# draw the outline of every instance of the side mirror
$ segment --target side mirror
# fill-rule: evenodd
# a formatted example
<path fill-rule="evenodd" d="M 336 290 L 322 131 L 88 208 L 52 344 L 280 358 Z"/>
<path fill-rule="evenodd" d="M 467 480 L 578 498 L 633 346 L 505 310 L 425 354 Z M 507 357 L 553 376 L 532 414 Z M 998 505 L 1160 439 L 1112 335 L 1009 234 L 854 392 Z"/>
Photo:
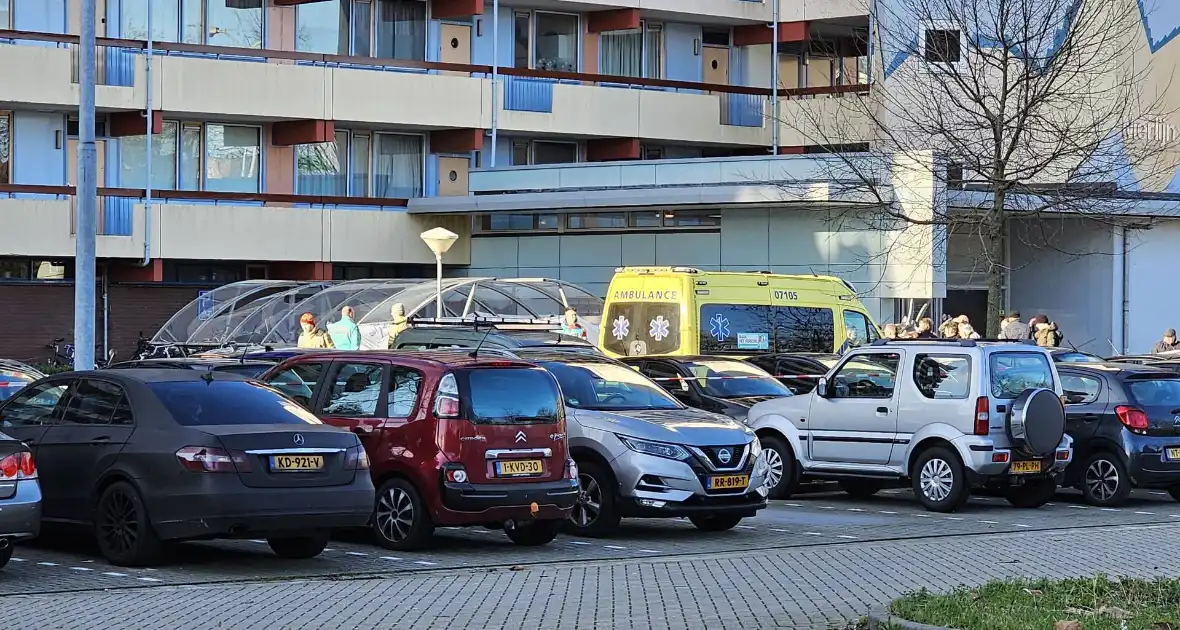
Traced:
<path fill-rule="evenodd" d="M 816 386 L 815 391 L 818 397 L 824 398 L 828 398 L 828 382 L 826 377 L 821 377 L 818 381 Z"/>

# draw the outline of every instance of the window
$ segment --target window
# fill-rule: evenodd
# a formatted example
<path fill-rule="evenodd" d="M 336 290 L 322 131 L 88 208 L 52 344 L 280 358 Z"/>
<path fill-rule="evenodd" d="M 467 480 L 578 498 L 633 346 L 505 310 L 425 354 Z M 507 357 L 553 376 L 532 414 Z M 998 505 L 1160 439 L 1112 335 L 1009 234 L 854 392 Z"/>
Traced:
<path fill-rule="evenodd" d="M 627 356 L 640 356 L 652 354 L 668 354 L 678 349 L 681 344 L 680 334 L 681 316 L 679 303 L 643 302 L 616 302 L 611 304 L 600 325 L 608 329 L 604 347 L 613 352 Z"/>
<path fill-rule="evenodd" d="M 834 398 L 856 398 L 885 399 L 892 398 L 896 382 L 896 375 L 900 360 L 899 353 L 872 353 L 854 356 L 842 365 L 834 375 L 829 386 L 829 397 Z"/>
<path fill-rule="evenodd" d="M 691 399 L 691 390 L 687 379 L 680 375 L 676 369 L 669 365 L 657 362 L 646 362 L 643 367 L 642 373 L 673 395 L 683 397 L 688 394 Z"/>
<path fill-rule="evenodd" d="M 571 214 L 567 216 L 567 227 L 571 229 L 622 229 L 627 227 L 627 217 L 625 213 L 586 213 L 584 214 Z"/>
<path fill-rule="evenodd" d="M 179 131 L 179 124 L 174 121 L 164 121 L 162 128 L 162 133 L 152 138 L 152 185 L 153 189 L 168 190 L 177 189 L 177 135 Z M 145 166 L 147 134 L 125 137 L 120 140 L 120 186 L 128 188 L 146 188 L 146 170 Z"/>
<path fill-rule="evenodd" d="M 531 424 L 556 423 L 560 420 L 558 389 L 553 377 L 544 370 L 533 368 L 490 368 L 468 370 L 466 374 L 468 403 L 471 413 L 471 421 L 477 424 Z"/>
<path fill-rule="evenodd" d="M 378 0 L 376 7 L 375 23 L 373 39 L 376 57 L 391 59 L 424 60 L 426 45 L 426 3 L 420 0 Z"/>
<path fill-rule="evenodd" d="M 181 283 L 204 284 L 225 284 L 245 280 L 245 266 L 240 264 L 236 265 L 218 265 L 198 262 L 190 263 L 176 263 L 172 261 L 165 261 L 165 277 L 167 281 Z"/>
<path fill-rule="evenodd" d="M 55 383 L 46 383 L 25 391 L 14 398 L 3 410 L 3 415 L 0 419 L 0 426 L 9 427 L 47 425 L 51 423 L 54 411 L 67 389 L 67 383 L 59 382 Z"/>
<path fill-rule="evenodd" d="M 319 361 L 309 363 L 299 363 L 273 375 L 266 380 L 268 384 L 286 395 L 306 408 L 310 408 L 314 393 L 314 388 L 319 380 L 325 365 Z"/>
<path fill-rule="evenodd" d="M 152 139 L 152 188 L 164 190 L 205 190 L 223 192 L 260 192 L 261 150 L 261 128 L 253 126 L 191 123 L 164 120 L 162 133 Z M 140 188 L 145 186 L 146 136 L 128 136 L 120 139 L 119 164 L 120 186 Z"/>
<path fill-rule="evenodd" d="M 348 192 L 348 154 L 349 132 L 344 130 L 336 130 L 334 142 L 298 145 L 295 151 L 297 171 L 296 188 L 297 194 L 333 196 L 346 196 Z"/>
<path fill-rule="evenodd" d="M 1172 410 L 1180 408 L 1180 379 L 1153 378 L 1149 379 L 1142 379 L 1128 380 L 1127 385 L 1134 400 L 1151 412 L 1163 412 L 1169 415 L 1173 415 Z M 1160 407 L 1164 409 L 1151 409 Z"/>
<path fill-rule="evenodd" d="M 12 13 L 11 0 L 0 0 L 0 29 L 4 29 L 7 30 L 12 29 Z"/>
<path fill-rule="evenodd" d="M 684 362 L 685 367 L 697 378 L 701 387 L 708 395 L 723 398 L 765 397 L 784 397 L 792 395 L 792 392 L 762 369 L 741 361 L 725 359 L 702 359 Z"/>
<path fill-rule="evenodd" d="M 702 38 L 702 44 L 709 46 L 730 47 L 730 30 L 727 28 L 713 28 L 707 27 L 703 29 Z"/>
<path fill-rule="evenodd" d="M 831 352 L 835 345 L 834 335 L 834 317 L 831 309 L 807 307 L 774 307 L 772 313 L 775 335 L 774 351 L 780 353 L 796 353 L 800 352 L 827 353 Z"/>
<path fill-rule="evenodd" d="M 942 355 L 920 354 L 915 357 L 913 381 L 921 394 L 930 399 L 966 399 L 970 393 L 971 370 L 970 358 L 962 355 Z"/>
<path fill-rule="evenodd" d="M 213 377 L 210 381 L 204 379 L 148 383 L 150 388 L 178 424 L 185 426 L 263 424 L 322 424 L 315 416 L 268 386 L 252 381 Z"/>
<path fill-rule="evenodd" d="M 631 214 L 631 226 L 639 228 L 666 227 L 713 227 L 720 226 L 720 214 L 715 211 L 657 211 L 653 213 L 639 212 Z"/>
<path fill-rule="evenodd" d="M 923 57 L 927 62 L 954 65 L 961 63 L 962 59 L 962 45 L 961 32 L 957 29 L 942 29 L 926 28 L 923 34 Z"/>
<path fill-rule="evenodd" d="M 223 192 L 259 192 L 260 188 L 261 130 L 256 127 L 235 126 L 209 123 L 206 127 L 206 146 L 205 190 Z"/>
<path fill-rule="evenodd" d="M 643 145 L 640 150 L 641 159 L 646 160 L 655 160 L 664 159 L 665 155 L 664 147 L 657 146 Z"/>
<path fill-rule="evenodd" d="M 322 415 L 349 417 L 372 417 L 376 415 L 382 383 L 382 366 L 371 364 L 344 364 L 336 372 L 331 384 L 332 388 L 322 410 Z"/>
<path fill-rule="evenodd" d="M 844 310 L 843 315 L 844 325 L 846 334 L 853 334 L 856 336 L 852 339 L 854 347 L 869 344 L 879 338 L 879 336 L 874 326 L 865 314 L 856 311 Z"/>
<path fill-rule="evenodd" d="M 605 32 L 600 35 L 600 73 L 605 75 L 650 78 L 657 79 L 662 78 L 663 54 L 663 38 L 662 25 L 642 23 L 639 29 Z"/>
<path fill-rule="evenodd" d="M 0 369 L 0 402 L 7 400 L 18 392 L 25 386 L 41 375 L 30 373 L 20 369 Z"/>
<path fill-rule="evenodd" d="M 265 30 L 263 3 L 259 0 L 152 0 L 152 36 L 155 41 L 213 45 L 231 47 L 262 48 Z M 125 39 L 147 39 L 147 0 L 119 0 L 120 31 L 119 36 Z"/>
<path fill-rule="evenodd" d="M 391 369 L 391 375 L 388 399 L 388 416 L 394 418 L 408 418 L 414 411 L 421 383 L 421 374 L 413 370 L 396 366 Z"/>
<path fill-rule="evenodd" d="M 11 167 L 11 154 L 12 145 L 11 138 L 13 117 L 11 112 L 7 111 L 0 111 L 0 184 L 12 184 Z M 4 22 L 4 14 L 0 11 L 0 25 Z M 4 4 L 7 0 L 0 0 L 0 5 Z"/>
<path fill-rule="evenodd" d="M 514 67 L 565 72 L 578 72 L 580 29 L 578 15 L 553 13 L 539 11 L 535 12 L 520 11 L 514 14 Z"/>
<path fill-rule="evenodd" d="M 557 230 L 560 224 L 560 215 L 552 214 L 510 214 L 496 213 L 482 216 L 481 229 L 485 231 L 534 231 L 538 230 L 549 231 Z"/>
<path fill-rule="evenodd" d="M 1002 399 L 1016 399 L 1024 390 L 1038 388 L 1053 388 L 1053 374 L 1049 359 L 1040 353 L 997 352 L 990 355 L 990 382 L 992 397 Z"/>
<path fill-rule="evenodd" d="M 1094 403 L 1099 398 L 1102 388 L 1102 382 L 1095 377 L 1064 373 L 1060 375 L 1064 395 L 1068 404 L 1075 405 Z"/>
<path fill-rule="evenodd" d="M 545 366 L 559 382 L 567 405 L 574 408 L 609 411 L 645 409 L 678 409 L 682 406 L 665 391 L 675 388 L 676 383 L 663 383 L 663 387 L 630 367 L 616 364 L 590 361 L 585 362 L 575 361 L 571 362 L 545 362 Z"/>
<path fill-rule="evenodd" d="M 578 163 L 578 144 L 570 142 L 534 141 L 522 140 L 517 140 L 512 143 L 512 155 L 511 162 L 512 166 L 555 164 Z"/>
<path fill-rule="evenodd" d="M 122 390 L 119 386 L 106 382 L 86 379 L 81 381 L 74 390 L 61 420 L 62 423 L 92 425 L 107 425 L 111 424 L 128 425 L 133 424 L 130 407 Z"/>
<path fill-rule="evenodd" d="M 296 51 L 338 55 L 351 55 L 350 39 L 358 30 L 367 36 L 371 27 L 369 23 L 370 13 L 366 11 L 355 17 L 366 20 L 363 24 L 353 22 L 352 0 L 332 0 L 299 5 L 296 8 Z"/>
<path fill-rule="evenodd" d="M 411 198 L 422 197 L 424 182 L 424 145 L 422 136 L 379 133 L 374 135 L 372 167 L 372 196 L 382 198 Z"/>
<path fill-rule="evenodd" d="M 700 342 L 702 354 L 767 352 L 790 353 L 830 353 L 834 347 L 834 323 L 832 309 L 805 307 L 786 307 L 759 305 L 710 304 L 700 307 Z"/>

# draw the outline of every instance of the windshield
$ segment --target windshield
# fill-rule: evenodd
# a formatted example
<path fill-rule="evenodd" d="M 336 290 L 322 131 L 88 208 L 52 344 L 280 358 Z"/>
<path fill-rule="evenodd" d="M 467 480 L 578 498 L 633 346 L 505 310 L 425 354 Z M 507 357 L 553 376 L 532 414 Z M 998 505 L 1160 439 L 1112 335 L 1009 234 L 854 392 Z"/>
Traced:
<path fill-rule="evenodd" d="M 1008 352 L 997 352 L 990 356 L 990 379 L 992 396 L 1001 399 L 1015 399 L 1025 390 L 1042 388 L 1053 389 L 1054 385 L 1053 372 L 1048 360 L 1043 354 L 1031 352 L 1024 353 Z"/>
<path fill-rule="evenodd" d="M 680 346 L 680 304 L 673 302 L 617 302 L 610 305 L 603 322 L 603 348 L 623 356 L 643 356 L 651 354 L 666 354 L 675 352 Z"/>
<path fill-rule="evenodd" d="M 557 423 L 559 419 L 559 393 L 553 378 L 543 370 L 532 368 L 491 368 L 487 369 L 472 369 L 467 372 L 467 395 L 472 413 L 472 421 L 478 424 L 536 424 Z"/>
<path fill-rule="evenodd" d="M 1135 379 L 1127 381 L 1133 398 L 1141 405 L 1145 407 L 1168 407 L 1170 414 L 1172 409 L 1180 409 L 1180 379 L 1157 379 L 1143 380 Z"/>
<path fill-rule="evenodd" d="M 701 360 L 697 361 L 685 361 L 684 364 L 697 379 L 702 388 L 708 395 L 723 398 L 736 398 L 756 396 L 771 396 L 780 397 L 792 395 L 791 391 L 765 371 L 748 363 L 732 360 Z"/>
<path fill-rule="evenodd" d="M 1054 354 L 1054 360 L 1063 363 L 1101 363 L 1105 361 L 1102 358 L 1097 356 L 1081 352 L 1063 352 Z"/>
<path fill-rule="evenodd" d="M 607 411 L 650 409 L 679 409 L 683 406 L 658 385 L 632 368 L 611 363 L 583 362 L 570 363 L 546 362 L 542 364 L 558 379 L 567 405 L 574 408 Z"/>
<path fill-rule="evenodd" d="M 151 389 L 179 424 L 186 426 L 264 424 L 322 424 L 315 416 L 274 389 L 256 382 L 236 380 L 219 380 L 214 377 L 209 380 L 162 382 L 148 383 Z"/>
<path fill-rule="evenodd" d="M 244 364 L 236 364 L 220 366 L 214 368 L 215 372 L 236 374 L 251 378 L 256 378 L 271 368 L 274 364 L 265 363 L 253 364 Z"/>

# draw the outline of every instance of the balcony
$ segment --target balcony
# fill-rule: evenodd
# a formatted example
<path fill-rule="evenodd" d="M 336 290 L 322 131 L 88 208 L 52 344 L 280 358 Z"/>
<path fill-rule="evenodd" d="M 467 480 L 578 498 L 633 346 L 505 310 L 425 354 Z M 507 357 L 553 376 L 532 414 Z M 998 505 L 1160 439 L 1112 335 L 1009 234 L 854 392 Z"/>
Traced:
<path fill-rule="evenodd" d="M 418 233 L 440 225 L 463 236 L 470 233 L 469 217 L 416 217 L 402 211 L 406 200 L 178 191 L 159 191 L 152 200 L 151 223 L 152 257 L 206 260 L 256 260 L 434 264 L 433 254 L 421 243 Z M 15 185 L 0 185 L 0 210 L 6 229 L 0 231 L 0 251 L 12 256 L 74 256 L 74 236 L 75 190 L 70 187 Z M 143 256 L 146 229 L 142 189 L 99 189 L 97 256 L 104 258 L 138 258 Z M 461 238 L 443 260 L 448 264 L 468 264 L 470 256 L 466 238 Z"/>

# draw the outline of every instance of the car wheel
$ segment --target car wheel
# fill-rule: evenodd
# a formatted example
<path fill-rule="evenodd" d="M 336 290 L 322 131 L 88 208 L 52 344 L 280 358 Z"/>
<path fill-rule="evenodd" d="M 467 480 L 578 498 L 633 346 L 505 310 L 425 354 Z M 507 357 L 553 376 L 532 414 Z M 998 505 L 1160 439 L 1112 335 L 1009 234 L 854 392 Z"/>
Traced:
<path fill-rule="evenodd" d="M 158 563 L 162 559 L 163 547 L 150 522 L 145 506 L 137 490 L 127 482 L 116 482 L 108 487 L 101 496 L 96 507 L 95 522 L 95 535 L 100 552 L 111 563 L 120 566 L 149 566 Z"/>
<path fill-rule="evenodd" d="M 927 510 L 937 512 L 952 512 L 964 505 L 969 495 L 966 480 L 965 470 L 957 455 L 945 447 L 937 446 L 923 451 L 917 458 L 911 471 L 913 491 L 918 500 Z"/>
<path fill-rule="evenodd" d="M 511 541 L 517 545 L 529 547 L 542 546 L 547 544 L 554 540 L 563 525 L 563 520 L 544 520 L 506 530 L 506 534 Z"/>
<path fill-rule="evenodd" d="M 768 465 L 766 483 L 769 499 L 789 499 L 798 489 L 798 480 L 796 472 L 796 460 L 790 447 L 785 441 L 777 437 L 768 437 L 761 439 L 764 455 Z"/>
<path fill-rule="evenodd" d="M 410 481 L 400 478 L 395 478 L 383 483 L 377 495 L 372 524 L 372 528 L 379 545 L 387 549 L 406 551 L 420 549 L 424 547 L 433 534 L 434 526 L 419 493 Z"/>
<path fill-rule="evenodd" d="M 722 515 L 717 515 L 706 517 L 690 517 L 690 521 L 694 526 L 703 531 L 716 532 L 731 530 L 739 524 L 743 517 Z"/>
<path fill-rule="evenodd" d="M 1125 467 L 1118 457 L 1103 451 L 1093 453 L 1087 458 L 1081 476 L 1081 489 L 1085 502 L 1099 507 L 1116 507 L 1126 502 L 1132 490 L 1130 479 Z"/>
<path fill-rule="evenodd" d="M 840 490 L 856 498 L 868 498 L 878 493 L 884 487 L 881 482 L 873 480 L 843 480 L 838 482 Z"/>
<path fill-rule="evenodd" d="M 8 564 L 12 558 L 14 551 L 14 547 L 10 542 L 9 546 L 3 549 L 0 549 L 0 568 L 2 568 Z"/>
<path fill-rule="evenodd" d="M 1019 508 L 1033 509 L 1039 508 L 1050 502 L 1056 493 L 1057 487 L 1056 479 L 1051 478 L 1043 478 L 1030 481 L 1020 486 L 1011 486 L 1005 490 L 1004 497 L 1012 505 Z"/>
<path fill-rule="evenodd" d="M 617 494 L 613 477 L 609 472 L 595 462 L 578 462 L 580 491 L 578 500 L 566 522 L 566 528 L 569 533 L 582 536 L 593 537 L 605 536 L 616 530 L 621 519 L 616 508 Z"/>
<path fill-rule="evenodd" d="M 267 538 L 267 543 L 275 554 L 281 558 L 290 559 L 309 559 L 317 556 L 324 551 L 329 542 L 329 535 L 326 531 L 311 536 L 295 537 L 275 537 Z"/>

